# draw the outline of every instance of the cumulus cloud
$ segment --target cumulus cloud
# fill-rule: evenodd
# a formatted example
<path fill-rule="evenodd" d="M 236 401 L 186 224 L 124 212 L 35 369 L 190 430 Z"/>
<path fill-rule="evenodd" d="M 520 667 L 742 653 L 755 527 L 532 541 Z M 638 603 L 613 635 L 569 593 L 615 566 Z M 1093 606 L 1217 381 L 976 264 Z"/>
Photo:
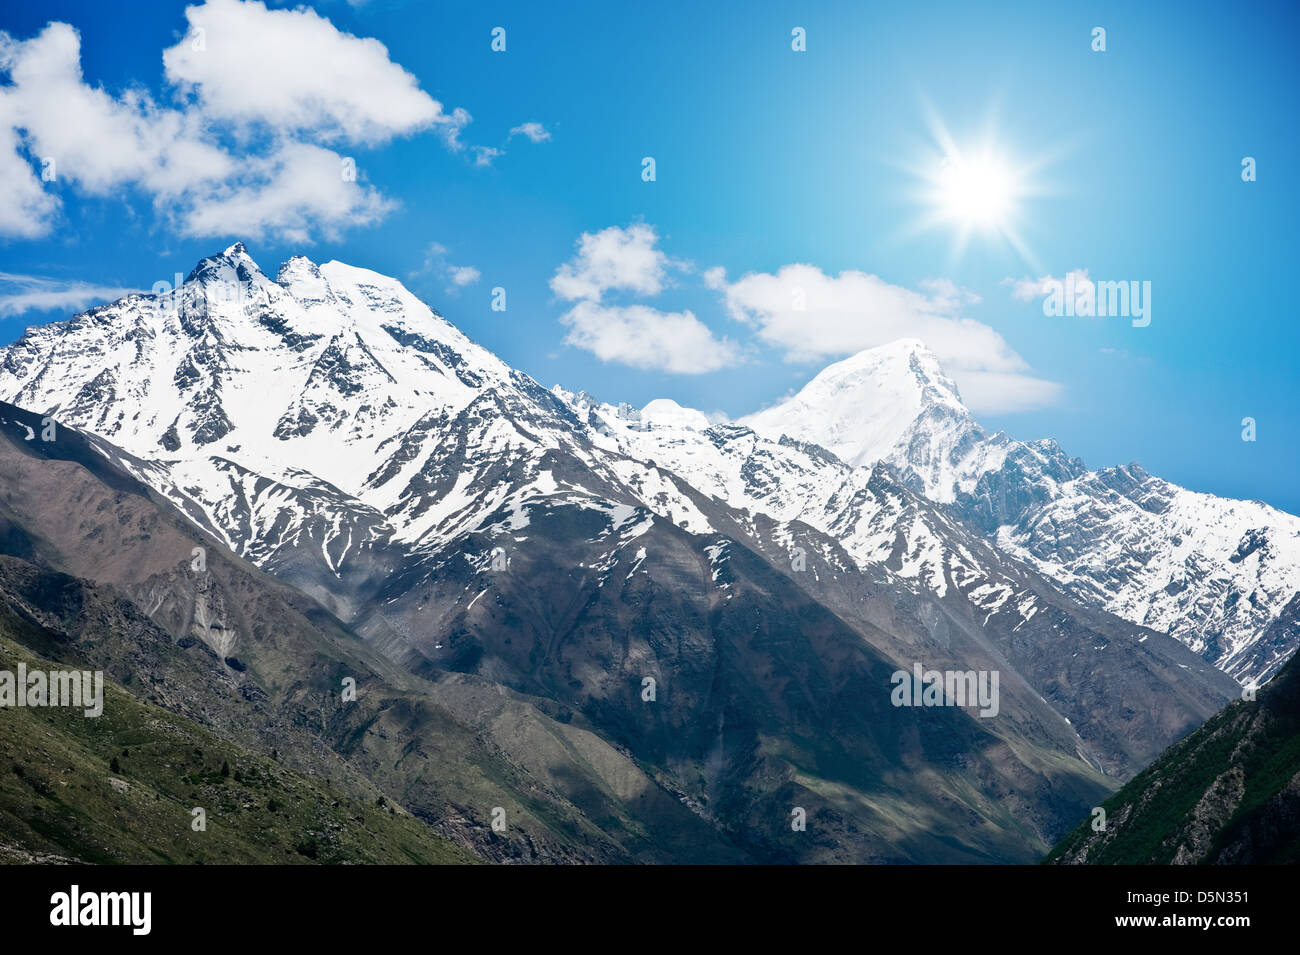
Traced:
<path fill-rule="evenodd" d="M 150 198 L 161 215 L 187 236 L 273 235 L 309 242 L 317 230 L 332 238 L 344 226 L 373 224 L 395 205 L 365 183 L 354 159 L 338 150 L 345 146 L 371 148 L 403 135 L 433 130 L 454 153 L 473 149 L 476 164 L 488 163 L 500 150 L 466 146 L 458 137 L 472 119 L 464 108 L 448 109 L 421 89 L 415 77 L 394 61 L 379 41 L 346 34 L 311 9 L 272 10 L 259 0 L 210 0 L 187 8 L 188 34 L 163 53 L 164 76 L 175 95 L 176 106 L 160 105 L 138 88 L 115 94 L 87 83 L 82 74 L 80 36 L 70 24 L 53 22 L 27 41 L 0 34 L 0 98 L 0 236 L 34 237 L 49 233 L 59 210 L 58 201 L 37 176 L 37 167 L 91 195 L 116 194 L 133 187 Z"/>
<path fill-rule="evenodd" d="M 17 129 L 24 132 L 31 151 L 56 179 L 70 181 L 91 194 L 104 195 L 125 184 L 138 185 L 153 193 L 171 196 L 183 191 L 187 183 L 197 187 L 230 174 L 235 162 L 218 147 L 201 141 L 199 117 L 158 107 L 134 89 L 117 98 L 84 83 L 80 62 L 80 35 L 65 23 L 52 23 L 29 41 L 17 41 L 0 33 L 0 70 L 9 75 L 10 85 L 0 89 L 3 105 L 0 112 L 10 142 L 5 161 L 26 162 L 11 151 L 18 143 Z"/>
<path fill-rule="evenodd" d="M 960 314 L 964 307 L 979 301 L 978 296 L 945 279 L 927 280 L 918 291 L 891 284 L 874 275 L 850 269 L 833 276 L 810 264 L 791 264 L 773 273 L 750 273 L 731 283 L 716 268 L 705 272 L 705 283 L 721 292 L 730 316 L 754 328 L 761 341 L 781 350 L 790 361 L 834 359 L 902 338 L 921 338 L 938 357 L 974 411 L 993 412 L 1021 410 L 1050 403 L 1059 395 L 1059 385 L 1030 375 L 1028 365 L 993 328 Z"/>
<path fill-rule="evenodd" d="M 559 298 L 578 302 L 560 319 L 569 329 L 565 343 L 585 349 L 605 361 L 683 374 L 701 374 L 734 364 L 741 359 L 741 350 L 731 341 L 719 338 L 690 311 L 667 312 L 643 304 L 611 305 L 601 301 L 611 291 L 656 297 L 666 286 L 670 269 L 687 269 L 687 264 L 673 261 L 657 247 L 658 237 L 653 227 L 640 222 L 625 228 L 615 226 L 580 236 L 575 257 L 558 268 L 549 285 Z"/>
<path fill-rule="evenodd" d="M 182 233 L 193 236 L 275 234 L 293 242 L 309 243 L 315 231 L 333 239 L 347 226 L 364 226 L 380 220 L 396 205 L 375 190 L 344 179 L 340 172 L 345 159 L 331 150 L 306 143 L 285 143 L 270 156 L 248 160 L 237 176 L 202 193 L 193 195 L 178 215 Z"/>
<path fill-rule="evenodd" d="M 623 290 L 651 296 L 656 295 L 663 289 L 670 260 L 657 246 L 658 238 L 653 226 L 638 222 L 626 228 L 612 226 L 595 233 L 583 233 L 577 244 L 577 255 L 558 269 L 550 284 L 551 289 L 560 297 L 567 300 L 584 299 L 598 300 L 608 290 Z"/>
<path fill-rule="evenodd" d="M 52 310 L 81 311 L 92 303 L 115 300 L 139 290 L 121 287 L 98 285 L 80 281 L 59 280 L 27 275 L 0 272 L 0 317 L 15 317 L 30 311 L 47 311 Z"/>
<path fill-rule="evenodd" d="M 594 301 L 580 301 L 560 319 L 570 329 L 564 343 L 587 350 L 602 360 L 648 370 L 659 370 L 681 374 L 698 374 L 717 370 L 736 363 L 740 358 L 739 349 L 730 341 L 717 339 L 709 328 L 697 319 L 691 311 L 666 312 L 644 305 L 606 306 Z"/>
<path fill-rule="evenodd" d="M 551 140 L 551 133 L 545 129 L 541 123 L 535 122 L 526 122 L 511 129 L 508 138 L 512 139 L 517 135 L 523 135 L 534 143 L 543 143 Z"/>
<path fill-rule="evenodd" d="M 306 6 L 290 10 L 270 10 L 259 0 L 210 0 L 185 10 L 190 33 L 162 55 L 167 79 L 184 91 L 193 94 L 206 116 L 238 123 L 316 131 L 320 136 L 358 143 L 379 143 L 396 135 L 439 124 L 465 125 L 454 113 L 447 115 L 440 104 L 421 89 L 415 77 L 390 59 L 388 49 L 376 39 L 356 37 L 338 30 L 331 22 Z"/>

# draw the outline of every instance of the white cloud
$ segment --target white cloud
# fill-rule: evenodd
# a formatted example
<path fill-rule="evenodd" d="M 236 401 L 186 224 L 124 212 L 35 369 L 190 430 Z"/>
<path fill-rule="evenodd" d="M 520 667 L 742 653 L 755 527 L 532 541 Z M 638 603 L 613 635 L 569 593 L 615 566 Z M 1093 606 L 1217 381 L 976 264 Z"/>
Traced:
<path fill-rule="evenodd" d="M 57 206 L 54 196 L 44 191 L 30 164 L 17 151 L 17 134 L 0 118 L 0 236 L 12 236 L 24 238 L 36 238 L 49 233 Z M 0 109 L 4 101 L 0 96 Z"/>
<path fill-rule="evenodd" d="M 920 288 L 929 293 L 930 297 L 936 308 L 945 312 L 956 311 L 967 305 L 978 304 L 982 298 L 972 291 L 959 286 L 948 278 L 928 278 L 919 282 Z"/>
<path fill-rule="evenodd" d="M 63 310 L 77 312 L 96 302 L 113 301 L 138 290 L 121 287 L 97 285 L 80 281 L 57 280 L 34 276 L 0 272 L 0 317 L 14 317 L 30 311 Z"/>
<path fill-rule="evenodd" d="M 314 230 L 334 239 L 346 226 L 363 226 L 379 221 L 396 205 L 372 188 L 345 179 L 340 173 L 345 158 L 326 148 L 303 143 L 286 143 L 270 156 L 246 161 L 238 176 L 201 195 L 194 196 L 178 216 L 181 233 L 192 236 L 276 234 L 291 242 L 310 243 Z"/>
<path fill-rule="evenodd" d="M 270 10 L 259 0 L 212 0 L 185 10 L 190 29 L 186 37 L 163 53 L 166 79 L 195 96 L 206 116 L 239 124 L 264 123 L 276 128 L 312 130 L 324 137 L 359 143 L 375 143 L 428 126 L 458 122 L 437 101 L 421 90 L 415 77 L 390 59 L 387 48 L 376 39 L 356 37 L 338 30 L 330 21 L 304 6 L 291 10 Z"/>
<path fill-rule="evenodd" d="M 159 213 L 187 236 L 272 235 L 307 243 L 319 231 L 332 238 L 345 226 L 370 225 L 395 206 L 357 176 L 355 162 L 336 150 L 342 144 L 371 148 L 399 136 L 432 129 L 453 152 L 473 151 L 476 165 L 488 164 L 500 149 L 466 146 L 458 137 L 472 119 L 464 108 L 443 109 L 377 40 L 350 36 L 310 9 L 270 10 L 259 0 L 210 0 L 185 8 L 190 32 L 163 53 L 165 79 L 174 87 L 176 106 L 160 105 L 138 88 L 114 95 L 82 78 L 80 34 L 67 23 L 53 22 L 27 41 L 0 32 L 0 236 L 35 237 L 49 233 L 59 209 L 57 194 L 45 188 L 36 171 L 48 159 L 59 184 L 67 182 L 89 195 L 111 195 L 135 187 L 151 199 Z"/>
<path fill-rule="evenodd" d="M 603 361 L 620 363 L 637 368 L 683 374 L 696 374 L 714 371 L 736 363 L 740 358 L 740 350 L 732 341 L 718 338 L 688 310 L 680 312 L 664 312 L 644 305 L 608 306 L 590 300 L 579 302 L 560 319 L 570 330 L 564 342 L 591 352 Z"/>
<path fill-rule="evenodd" d="M 539 122 L 526 122 L 511 129 L 508 138 L 512 139 L 517 135 L 523 135 L 534 143 L 543 143 L 551 140 L 551 133 Z"/>
<path fill-rule="evenodd" d="M 921 338 L 936 353 L 974 411 L 1010 412 L 1052 403 L 1059 395 L 1059 385 L 1029 374 L 1029 366 L 991 327 L 961 315 L 963 308 L 981 301 L 978 295 L 945 278 L 924 280 L 919 291 L 892 285 L 873 275 L 850 270 L 833 277 L 808 264 L 787 265 L 774 274 L 751 273 L 730 284 L 721 266 L 701 271 L 702 284 L 722 294 L 730 316 L 754 328 L 760 340 L 783 351 L 789 360 L 828 360 L 904 338 Z M 575 256 L 557 270 L 549 285 L 558 297 L 576 303 L 560 320 L 570 329 L 565 343 L 586 349 L 606 361 L 682 373 L 702 373 L 733 365 L 745 358 L 742 346 L 716 335 L 690 311 L 666 312 L 643 304 L 609 305 L 602 300 L 611 291 L 655 297 L 668 285 L 670 271 L 697 271 L 688 263 L 672 260 L 659 247 L 655 228 L 641 223 L 581 235 Z"/>
<path fill-rule="evenodd" d="M 598 301 L 608 290 L 623 290 L 645 295 L 657 295 L 664 286 L 670 261 L 656 246 L 658 238 L 653 227 L 639 222 L 624 229 L 613 225 L 596 233 L 583 233 L 578 242 L 578 250 L 574 258 L 560 267 L 550 282 L 551 289 L 560 297 L 567 300 L 585 299 Z"/>
<path fill-rule="evenodd" d="M 706 282 L 723 292 L 727 309 L 733 317 L 755 328 L 760 340 L 783 351 L 787 359 L 799 361 L 832 359 L 903 338 L 920 338 L 937 355 L 973 410 L 991 412 L 1019 410 L 1050 403 L 1060 393 L 1057 384 L 1030 376 L 1028 365 L 993 328 L 961 315 L 962 308 L 979 298 L 948 280 L 929 280 L 921 292 L 888 283 L 876 276 L 852 269 L 831 277 L 813 265 L 792 264 L 772 273 L 750 273 L 731 284 L 716 270 L 706 271 Z"/>
<path fill-rule="evenodd" d="M 690 311 L 667 312 L 643 304 L 607 305 L 600 302 L 607 292 L 619 291 L 654 297 L 666 287 L 668 270 L 688 268 L 686 263 L 674 262 L 657 247 L 658 238 L 653 226 L 638 222 L 625 228 L 615 226 L 580 236 L 575 257 L 558 268 L 549 285 L 559 298 L 577 302 L 560 319 L 569 329 L 565 343 L 585 349 L 605 361 L 682 374 L 698 374 L 733 365 L 741 359 L 741 351 L 735 343 L 718 337 Z"/>
<path fill-rule="evenodd" d="M 471 115 L 463 108 L 457 107 L 449 115 L 446 122 L 440 124 L 437 131 L 447 148 L 454 152 L 460 152 L 466 149 L 465 144 L 460 141 L 459 134 L 472 120 Z"/>
<path fill-rule="evenodd" d="M 80 62 L 80 35 L 65 23 L 52 23 L 29 41 L 17 41 L 0 33 L 0 70 L 9 74 L 11 84 L 0 91 L 6 105 L 1 115 L 12 137 L 14 128 L 24 130 L 31 150 L 38 159 L 52 159 L 55 177 L 78 184 L 87 194 L 104 195 L 126 184 L 137 184 L 156 194 L 171 196 L 228 175 L 236 163 L 219 148 L 201 141 L 199 117 L 158 107 L 136 90 L 115 98 L 83 81 Z"/>
<path fill-rule="evenodd" d="M 1073 287 L 1080 290 L 1091 289 L 1093 284 L 1086 269 L 1076 269 L 1059 279 L 1046 275 L 1036 279 L 1025 277 L 1017 280 L 1009 277 L 1003 279 L 1001 284 L 1009 287 L 1012 298 L 1019 301 L 1030 301 L 1050 295 L 1054 286 L 1059 289 L 1069 280 L 1073 281 Z"/>
<path fill-rule="evenodd" d="M 471 266 L 451 266 L 448 270 L 448 276 L 454 285 L 461 287 L 467 286 L 477 282 L 481 279 L 481 274 L 479 270 Z"/>
<path fill-rule="evenodd" d="M 437 276 L 451 284 L 445 289 L 449 293 L 454 293 L 461 288 L 477 283 L 481 278 L 480 271 L 476 267 L 450 264 L 447 259 L 449 251 L 442 243 L 434 242 L 427 247 L 421 268 L 412 273 L 412 277 L 429 274 Z"/>
<path fill-rule="evenodd" d="M 495 158 L 504 155 L 504 151 L 494 147 L 480 146 L 475 146 L 471 148 L 475 156 L 474 165 L 477 167 L 482 167 L 489 166 Z"/>
<path fill-rule="evenodd" d="M 1063 388 L 1059 383 L 1021 373 L 993 372 L 951 367 L 951 363 L 945 363 L 945 369 L 957 383 L 964 403 L 973 411 L 988 414 L 1008 413 L 1049 406 L 1059 400 Z"/>

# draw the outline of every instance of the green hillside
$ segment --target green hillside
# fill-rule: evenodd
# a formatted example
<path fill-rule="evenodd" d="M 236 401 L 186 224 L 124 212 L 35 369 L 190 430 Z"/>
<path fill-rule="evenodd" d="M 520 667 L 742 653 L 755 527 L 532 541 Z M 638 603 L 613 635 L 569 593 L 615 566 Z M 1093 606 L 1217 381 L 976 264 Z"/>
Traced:
<path fill-rule="evenodd" d="M 105 684 L 103 716 L 87 719 L 81 709 L 61 707 L 0 707 L 0 862 L 65 861 L 104 863 L 465 863 L 475 859 L 381 796 L 372 805 L 344 797 L 325 784 L 219 738 L 189 720 L 137 699 L 116 684 Z M 61 665 L 31 652 L 16 640 L 12 619 L 0 622 L 0 669 L 15 672 L 20 661 L 31 670 L 61 669 Z M 206 811 L 206 831 L 194 831 L 192 810 L 198 806 Z"/>
<path fill-rule="evenodd" d="M 1102 805 L 1106 813 L 1105 831 L 1094 831 L 1091 817 L 1065 837 L 1046 858 L 1048 863 L 1133 864 L 1261 864 L 1300 863 L 1300 665 L 1294 657 L 1253 700 L 1236 701 L 1165 753 Z"/>

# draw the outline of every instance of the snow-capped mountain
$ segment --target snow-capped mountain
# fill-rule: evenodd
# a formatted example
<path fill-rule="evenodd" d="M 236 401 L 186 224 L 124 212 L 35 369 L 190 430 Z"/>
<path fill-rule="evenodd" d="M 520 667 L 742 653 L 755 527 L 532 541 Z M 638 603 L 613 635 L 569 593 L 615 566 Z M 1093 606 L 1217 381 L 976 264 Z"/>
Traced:
<path fill-rule="evenodd" d="M 856 858 L 899 859 L 906 832 L 941 832 L 922 854 L 934 859 L 1027 858 L 1098 797 L 1239 692 L 1231 680 L 1169 637 L 1081 603 L 957 510 L 991 473 L 1036 448 L 982 435 L 933 359 L 912 343 L 849 363 L 858 377 L 885 376 L 874 413 L 879 441 L 848 414 L 814 440 L 785 437 L 801 416 L 787 414 L 775 435 L 743 424 L 717 424 L 664 398 L 638 410 L 539 385 L 473 342 L 393 279 L 348 265 L 290 259 L 271 280 L 238 244 L 200 263 L 176 291 L 129 298 L 29 332 L 0 353 L 0 398 L 92 436 L 85 443 L 242 557 L 323 603 L 389 661 L 420 677 L 462 673 L 527 695 L 562 722 L 576 715 L 649 768 L 696 813 L 763 858 L 775 851 L 760 830 L 795 798 L 823 807 Z M 887 702 L 889 672 L 921 660 L 934 667 L 1001 672 L 1003 720 L 901 713 Z M 861 437 L 894 450 L 869 466 L 851 447 Z M 853 811 L 821 795 L 847 786 L 865 798 Z M 661 686 L 660 706 L 647 710 L 638 691 L 648 675 Z M 949 811 L 956 800 L 982 820 L 974 831 Z M 220 658 L 240 655 L 240 639 L 223 631 Z M 1114 706 L 1117 697 L 1144 699 L 1141 709 Z"/>
<path fill-rule="evenodd" d="M 1245 682 L 1266 680 L 1295 648 L 1257 642 L 1300 589 L 1300 520 L 1256 502 L 1228 501 L 1175 487 L 1132 466 L 1092 472 L 1051 441 L 1022 442 L 981 428 L 934 356 L 916 339 L 864 351 L 826 368 L 793 397 L 733 424 L 711 425 L 703 414 L 662 398 L 639 410 L 540 386 L 470 340 L 392 278 L 339 263 L 290 258 L 272 281 L 238 243 L 199 264 L 180 287 L 164 295 L 135 295 L 64 322 L 35 328 L 0 353 L 0 397 L 99 435 L 127 453 L 131 469 L 237 551 L 274 571 L 298 566 L 300 584 L 345 613 L 355 609 L 329 585 L 329 577 L 383 578 L 413 552 L 433 553 L 505 505 L 517 510 L 525 499 L 565 492 L 603 500 L 615 486 L 651 512 L 695 533 L 710 529 L 685 488 L 782 522 L 802 521 L 836 539 L 860 566 L 883 565 L 941 597 L 974 569 L 942 531 L 914 518 L 909 502 L 867 493 L 878 464 L 1013 556 L 1028 562 L 1082 602 L 1177 637 L 1206 659 Z"/>
<path fill-rule="evenodd" d="M 802 521 L 838 539 L 859 565 L 885 565 L 906 538 L 893 570 L 944 595 L 947 575 L 963 573 L 962 556 L 922 522 L 902 523 L 903 502 L 867 494 L 871 469 L 850 467 L 818 445 L 766 439 L 740 425 L 710 427 L 704 415 L 664 399 L 638 411 L 544 389 L 472 342 L 393 279 L 331 261 L 318 267 L 302 257 L 287 261 L 272 282 L 239 243 L 198 265 L 180 288 L 161 296 L 132 296 L 64 323 L 36 328 L 2 353 L 0 395 L 107 439 L 132 457 L 123 463 L 241 554 L 278 573 L 317 560 L 332 577 L 384 576 L 413 553 L 429 554 L 481 526 L 502 508 L 521 516 L 527 500 L 561 493 L 603 502 L 620 494 L 693 534 L 713 530 L 685 488 L 783 522 Z M 320 585 L 304 570 L 293 579 L 346 612 L 352 609 Z M 930 403 L 913 397 L 913 406 L 931 415 Z M 524 526 L 527 517 L 515 516 L 505 526 Z"/>
<path fill-rule="evenodd" d="M 319 267 L 299 257 L 286 262 L 273 282 L 262 273 L 239 243 L 219 256 L 202 261 L 179 289 L 162 296 L 132 296 L 63 324 L 35 328 L 4 352 L 5 390 L 20 403 L 56 413 L 62 422 L 97 433 L 133 454 L 162 463 L 183 482 L 196 461 L 220 460 L 235 474 L 245 471 L 295 484 L 306 474 L 347 495 L 377 508 L 399 510 L 400 476 L 408 480 L 427 463 L 427 455 L 399 459 L 402 438 L 419 433 L 428 420 L 461 421 L 495 393 L 516 392 L 519 376 L 417 300 L 396 281 L 334 262 Z M 417 538 L 442 516 L 425 513 L 400 522 L 409 538 Z M 507 446 L 520 437 L 507 432 L 484 434 L 485 442 Z"/>
<path fill-rule="evenodd" d="M 905 485 L 950 508 L 963 522 L 987 535 L 1006 553 L 1025 559 L 1084 603 L 1173 636 L 1245 684 L 1260 684 L 1274 674 L 1297 647 L 1259 639 L 1272 624 L 1284 618 L 1300 587 L 1300 519 L 1256 501 L 1231 500 L 1187 490 L 1147 474 L 1137 464 L 1091 471 L 1050 440 L 1023 442 L 983 429 L 961 402 L 955 386 L 920 342 L 908 340 L 863 352 L 826 368 L 795 395 L 742 421 L 763 434 L 821 444 L 855 465 L 881 462 L 893 468 Z"/>
<path fill-rule="evenodd" d="M 955 383 L 945 375 L 936 357 L 917 339 L 905 339 L 864 351 L 826 367 L 795 395 L 771 407 L 741 419 L 740 423 L 777 440 L 783 435 L 822 446 L 853 467 L 883 462 L 894 467 L 913 488 L 940 502 L 950 502 L 958 492 L 970 490 L 979 474 L 1002 465 L 1011 442 L 1005 435 L 990 436 L 984 433 L 960 399 Z"/>
<path fill-rule="evenodd" d="M 319 267 L 301 257 L 286 262 L 272 282 L 238 244 L 198 264 L 179 289 L 160 296 L 132 296 L 64 323 L 32 329 L 0 357 L 0 391 L 15 402 L 106 438 L 134 458 L 124 463 L 240 554 L 274 570 L 311 552 L 334 578 L 366 566 L 382 577 L 405 552 L 430 549 L 472 528 L 513 496 L 539 495 L 559 489 L 539 464 L 549 450 L 588 456 L 566 405 L 480 347 L 391 278 L 331 261 Z M 635 463 L 586 460 L 607 476 L 644 488 L 653 510 L 702 527 L 671 478 Z"/>
<path fill-rule="evenodd" d="M 987 542 L 970 536 L 936 511 L 920 508 L 916 497 L 895 484 L 893 472 L 878 464 L 870 467 L 852 467 L 818 444 L 764 436 L 743 424 L 708 424 L 703 415 L 660 398 L 640 412 L 606 404 L 556 388 L 554 392 L 587 419 L 595 445 L 634 459 L 655 462 L 685 479 L 690 486 L 736 509 L 762 514 L 782 523 L 802 522 L 833 538 L 860 568 L 888 568 L 893 574 L 943 598 L 954 581 L 968 575 L 987 577 L 993 564 Z M 982 551 L 980 559 L 970 556 L 971 545 Z"/>

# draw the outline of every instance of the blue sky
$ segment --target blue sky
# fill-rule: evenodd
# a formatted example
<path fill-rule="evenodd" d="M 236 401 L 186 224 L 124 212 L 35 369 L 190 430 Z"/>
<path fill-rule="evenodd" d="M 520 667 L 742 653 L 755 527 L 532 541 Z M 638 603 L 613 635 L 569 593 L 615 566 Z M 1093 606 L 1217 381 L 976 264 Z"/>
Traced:
<path fill-rule="evenodd" d="M 346 261 L 399 277 L 471 336 L 539 380 L 637 404 L 662 396 L 735 417 L 775 401 L 834 359 L 878 341 L 914 333 L 935 347 L 984 423 L 1025 439 L 1050 436 L 1094 467 L 1133 461 L 1190 488 L 1263 501 L 1300 513 L 1300 429 L 1294 371 L 1300 337 L 1289 293 L 1299 192 L 1294 8 L 1238 4 L 932 5 L 798 4 L 564 4 L 317 3 L 316 15 L 221 0 L 187 15 L 185 3 L 7 3 L 0 17 L 0 179 L 8 183 L 0 219 L 0 342 L 78 310 L 68 303 L 116 288 L 149 288 L 240 238 L 268 273 L 291 254 Z M 1098 280 L 1151 282 L 1150 324 L 1137 328 L 1128 317 L 1046 317 L 1038 280 L 1076 271 Z M 972 166 L 987 152 L 1006 200 L 992 224 L 963 233 L 950 194 L 932 186 L 945 158 Z M 357 183 L 327 183 L 342 157 L 356 162 Z M 74 148 L 86 129 L 103 130 L 95 150 Z M 39 182 L 43 158 L 53 151 L 57 178 Z M 1257 181 L 1242 182 L 1242 157 L 1256 159 Z M 1257 441 L 1242 441 L 1242 418 L 1256 419 Z M 491 310 L 494 287 L 506 289 L 506 311 Z M 505 52 L 490 49 L 496 26 L 506 28 Z M 265 79 L 239 57 L 276 66 Z M 642 181 L 645 156 L 655 157 L 655 182 Z M 804 311 L 791 312 L 794 286 L 807 295 Z M 1106 51 L 1094 51 L 1093 28 L 1105 28 Z M 202 50 L 194 50 L 194 24 L 207 24 Z M 793 28 L 805 30 L 806 50 L 792 50 Z"/>

